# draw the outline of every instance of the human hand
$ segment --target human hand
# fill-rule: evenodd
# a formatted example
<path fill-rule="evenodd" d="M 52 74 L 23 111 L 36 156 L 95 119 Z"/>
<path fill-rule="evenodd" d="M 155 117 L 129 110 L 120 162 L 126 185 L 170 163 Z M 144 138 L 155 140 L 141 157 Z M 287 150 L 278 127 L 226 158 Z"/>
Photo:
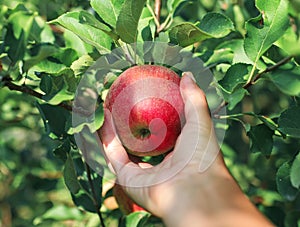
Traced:
<path fill-rule="evenodd" d="M 207 220 L 206 214 L 220 214 L 220 210 L 233 208 L 232 200 L 236 201 L 236 196 L 241 199 L 241 208 L 245 208 L 249 209 L 249 214 L 258 214 L 255 209 L 245 197 L 227 170 L 222 158 L 214 131 L 207 104 L 204 92 L 194 83 L 192 73 L 185 73 L 181 79 L 180 88 L 185 107 L 185 114 L 186 122 L 172 152 L 168 154 L 162 162 L 155 166 L 151 166 L 145 163 L 135 163 L 131 161 L 125 149 L 120 142 L 114 130 L 113 122 L 109 111 L 105 109 L 105 122 L 100 131 L 100 136 L 103 143 L 104 149 L 108 164 L 117 176 L 118 183 L 122 184 L 130 197 L 153 214 L 157 216 L 162 217 L 165 222 L 171 226 L 178 226 L 187 225 L 190 220 L 190 225 L 187 226 L 211 223 L 211 220 Z M 234 206 L 238 205 L 234 202 Z"/>

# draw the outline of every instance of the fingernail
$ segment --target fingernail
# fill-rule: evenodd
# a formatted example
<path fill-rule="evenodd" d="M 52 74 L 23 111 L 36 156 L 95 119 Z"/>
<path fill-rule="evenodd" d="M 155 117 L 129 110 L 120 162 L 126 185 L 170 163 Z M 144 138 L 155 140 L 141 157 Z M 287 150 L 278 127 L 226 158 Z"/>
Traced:
<path fill-rule="evenodd" d="M 183 75 L 183 77 L 187 77 L 192 80 L 192 81 L 196 83 L 196 81 L 192 73 L 190 72 L 184 72 Z"/>

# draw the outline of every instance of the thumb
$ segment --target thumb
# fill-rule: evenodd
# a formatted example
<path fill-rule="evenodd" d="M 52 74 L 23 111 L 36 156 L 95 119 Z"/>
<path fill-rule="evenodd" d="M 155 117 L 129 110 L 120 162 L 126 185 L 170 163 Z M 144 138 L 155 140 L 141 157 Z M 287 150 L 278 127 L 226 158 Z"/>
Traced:
<path fill-rule="evenodd" d="M 203 171 L 211 165 L 217 156 L 219 149 L 210 114 L 205 94 L 197 85 L 193 76 L 189 71 L 183 74 L 180 85 L 181 93 L 185 106 L 185 113 L 186 123 L 183 128 L 180 137 L 179 137 L 174 150 L 173 162 L 177 163 L 182 162 L 194 162 L 198 167 L 198 171 Z"/>
<path fill-rule="evenodd" d="M 210 123 L 211 119 L 205 93 L 199 88 L 193 75 L 191 72 L 184 72 L 180 84 L 180 88 L 182 97 L 185 104 L 185 116 L 187 121 L 190 122 L 194 122 L 199 118 L 204 121 Z M 191 108 L 192 105 L 194 108 Z M 195 108 L 197 111 L 194 111 Z"/>

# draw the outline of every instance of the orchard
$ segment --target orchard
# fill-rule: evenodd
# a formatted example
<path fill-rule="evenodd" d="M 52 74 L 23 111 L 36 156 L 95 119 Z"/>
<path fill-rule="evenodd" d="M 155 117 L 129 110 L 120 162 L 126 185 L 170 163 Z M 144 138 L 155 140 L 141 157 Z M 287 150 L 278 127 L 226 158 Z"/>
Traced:
<path fill-rule="evenodd" d="M 51 0 L 47 1 L 29 0 L 1 0 L 0 11 L 0 227 L 21 226 L 88 226 L 166 226 L 162 220 L 134 202 L 119 185 L 112 170 L 107 164 L 98 133 L 108 117 L 105 109 L 109 109 L 115 124 L 115 131 L 133 161 L 156 166 L 172 152 L 182 128 L 185 124 L 184 107 L 179 88 L 180 78 L 186 74 L 193 74 L 196 82 L 206 95 L 211 117 L 225 163 L 241 189 L 258 210 L 278 227 L 300 227 L 300 37 L 300 0 L 75 0 Z"/>

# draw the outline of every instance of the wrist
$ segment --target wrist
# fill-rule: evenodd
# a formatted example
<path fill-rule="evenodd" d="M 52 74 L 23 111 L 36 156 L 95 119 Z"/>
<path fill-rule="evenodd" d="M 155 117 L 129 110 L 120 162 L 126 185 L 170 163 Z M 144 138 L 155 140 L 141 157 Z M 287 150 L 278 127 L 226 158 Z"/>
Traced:
<path fill-rule="evenodd" d="M 219 173 L 213 171 L 206 175 L 201 173 L 199 173 L 198 177 L 191 175 L 193 183 L 188 189 L 187 187 L 177 190 L 178 194 L 173 197 L 175 198 L 173 205 L 169 211 L 162 217 L 166 225 L 171 227 L 200 226 L 211 226 L 215 227 L 220 226 L 228 226 L 232 227 L 239 226 L 247 227 L 250 226 L 263 227 L 273 226 L 254 206 L 243 193 L 231 175 L 226 171 Z"/>

